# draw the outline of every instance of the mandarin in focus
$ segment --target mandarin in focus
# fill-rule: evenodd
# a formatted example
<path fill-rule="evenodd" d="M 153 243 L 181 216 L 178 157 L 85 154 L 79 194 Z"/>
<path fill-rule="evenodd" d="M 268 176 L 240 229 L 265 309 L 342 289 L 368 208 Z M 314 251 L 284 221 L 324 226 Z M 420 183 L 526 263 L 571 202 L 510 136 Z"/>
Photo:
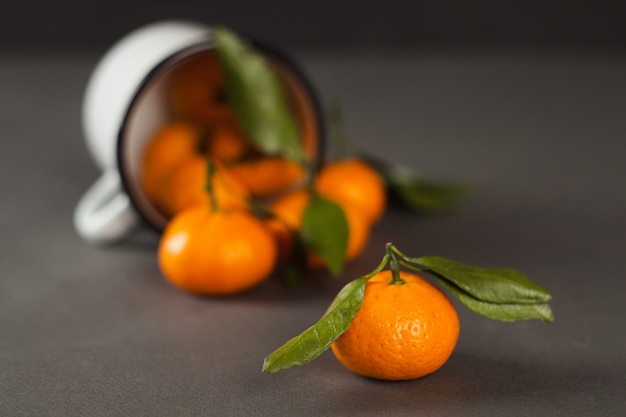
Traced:
<path fill-rule="evenodd" d="M 446 362 L 452 353 L 458 339 L 460 328 L 458 316 L 455 309 L 443 292 L 422 277 L 408 272 L 399 271 L 400 282 L 392 282 L 392 272 L 388 270 L 379 273 L 366 282 L 362 305 L 348 328 L 331 346 L 334 355 L 347 368 L 357 374 L 375 379 L 390 380 L 407 380 L 423 377 L 436 371 Z"/>

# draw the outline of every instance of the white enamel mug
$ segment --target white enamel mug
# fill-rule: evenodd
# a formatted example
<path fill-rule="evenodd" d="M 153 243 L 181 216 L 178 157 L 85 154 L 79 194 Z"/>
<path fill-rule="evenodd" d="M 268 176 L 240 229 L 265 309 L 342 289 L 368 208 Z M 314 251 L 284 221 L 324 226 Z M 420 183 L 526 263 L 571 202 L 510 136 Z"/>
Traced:
<path fill-rule="evenodd" d="M 142 154 L 150 138 L 170 117 L 165 94 L 165 81 L 173 69 L 200 55 L 214 53 L 210 26 L 184 21 L 163 21 L 144 26 L 128 34 L 111 47 L 97 64 L 86 86 L 82 110 L 83 130 L 88 151 L 102 172 L 101 176 L 85 193 L 77 204 L 74 214 L 74 225 L 79 235 L 90 243 L 112 243 L 123 239 L 139 225 L 145 224 L 160 232 L 169 221 L 150 202 L 142 191 L 139 182 Z M 254 40 L 249 41 L 264 54 L 282 81 L 299 123 L 309 135 L 307 146 L 317 159 L 321 158 L 323 143 L 322 115 L 316 95 L 301 70 L 289 59 L 275 49 Z"/>

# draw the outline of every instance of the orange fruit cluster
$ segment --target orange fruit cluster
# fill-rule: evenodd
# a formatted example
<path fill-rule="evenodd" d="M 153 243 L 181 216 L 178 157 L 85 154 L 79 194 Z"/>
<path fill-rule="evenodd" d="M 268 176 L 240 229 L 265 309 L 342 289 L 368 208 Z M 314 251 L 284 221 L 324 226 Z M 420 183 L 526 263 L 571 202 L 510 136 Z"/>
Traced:
<path fill-rule="evenodd" d="M 220 167 L 213 180 L 213 188 L 222 208 L 247 208 L 247 198 L 267 198 L 291 187 L 302 181 L 304 174 L 303 168 L 294 162 L 281 157 L 260 155 L 234 122 L 225 122 L 208 126 L 189 121 L 177 120 L 168 123 L 160 129 L 148 143 L 144 156 L 141 175 L 141 184 L 146 196 L 165 217 L 170 218 L 183 210 L 199 203 L 208 201 L 206 190 L 206 166 L 209 159 Z"/>
<path fill-rule="evenodd" d="M 240 268 L 256 271 L 257 282 L 271 273 L 277 260 L 287 261 L 291 255 L 297 234 L 301 231 L 303 213 L 314 191 L 304 185 L 305 169 L 299 164 L 278 156 L 260 156 L 234 123 L 221 123 L 215 133 L 195 122 L 178 120 L 168 123 L 156 133 L 145 149 L 141 183 L 147 197 L 170 221 L 164 232 L 159 250 L 159 262 L 164 275 L 177 286 L 191 292 L 212 295 L 229 295 L 251 288 L 250 281 L 241 273 Z M 335 202 L 343 209 L 349 227 L 349 236 L 345 259 L 351 262 L 362 252 L 369 238 L 371 227 L 382 217 L 386 204 L 385 188 L 377 173 L 363 162 L 350 159 L 328 163 L 316 174 L 313 182 L 315 192 Z M 207 262 L 198 262 L 196 258 L 221 258 L 225 248 L 236 243 L 230 238 L 240 232 L 248 243 L 248 250 L 240 246 L 230 249 L 240 257 L 228 262 L 239 267 L 223 268 Z M 263 206 L 274 215 L 261 220 L 252 214 L 251 200 Z M 311 268 L 324 268 L 324 263 L 320 256 L 310 251 L 307 264 Z M 209 160 L 215 168 L 210 181 L 213 200 L 207 190 Z M 239 285 L 217 285 L 217 282 L 238 282 Z M 245 213 L 246 227 L 241 226 L 241 213 Z M 217 273 L 206 271 L 224 271 L 223 276 Z M 223 226 L 208 226 L 216 222 Z M 247 154 L 255 157 L 246 159 Z"/>
<path fill-rule="evenodd" d="M 229 162 L 252 147 L 233 123 L 225 122 L 211 127 L 193 122 L 178 120 L 167 124 L 153 137 L 146 149 L 142 173 L 142 185 L 147 198 L 169 220 L 162 236 L 158 251 L 159 265 L 166 279 L 176 286 L 193 293 L 218 296 L 230 295 L 249 289 L 262 281 L 272 272 L 276 258 L 276 246 L 273 236 L 261 221 L 250 212 L 249 199 L 257 193 L 256 189 L 239 180 L 231 169 Z M 244 168 L 236 164 L 238 171 L 246 172 Z"/>
<path fill-rule="evenodd" d="M 191 292 L 213 295 L 233 294 L 249 288 L 272 273 L 277 260 L 287 261 L 291 255 L 295 237 L 300 232 L 303 213 L 314 191 L 337 203 L 343 209 L 349 228 L 349 240 L 345 257 L 348 261 L 356 258 L 366 245 L 372 225 L 380 219 L 385 208 L 386 196 L 382 181 L 374 170 L 359 160 L 345 160 L 328 163 L 318 172 L 310 185 L 305 180 L 312 174 L 300 164 L 281 156 L 264 154 L 240 128 L 226 97 L 224 82 L 215 56 L 206 55 L 173 69 L 166 91 L 172 117 L 148 140 L 144 153 L 140 182 L 146 197 L 168 221 L 159 246 L 159 264 L 165 277 L 175 285 Z M 301 125 L 302 143 L 310 149 L 311 133 L 305 117 Z M 325 266 L 321 257 L 311 251 L 308 257 L 308 266 L 318 268 Z M 252 212 L 260 206 L 274 214 L 268 218 L 260 218 Z M 209 160 L 213 168 L 208 185 Z"/>
<path fill-rule="evenodd" d="M 141 183 L 146 196 L 165 217 L 170 218 L 182 210 L 208 199 L 205 192 L 206 172 L 206 161 L 208 157 L 223 167 L 215 179 L 214 188 L 223 207 L 246 207 L 245 198 L 266 198 L 292 186 L 304 178 L 304 170 L 299 165 L 280 157 L 263 155 L 239 127 L 234 113 L 227 100 L 224 78 L 215 54 L 204 53 L 182 62 L 168 74 L 165 92 L 172 120 L 165 123 L 148 143 L 144 155 L 141 176 Z M 303 127 L 302 136 L 308 138 L 311 134 Z"/>
<path fill-rule="evenodd" d="M 147 142 L 143 156 L 140 183 L 147 199 L 169 221 L 162 235 L 158 251 L 159 266 L 166 279 L 176 286 L 193 293 L 212 295 L 231 295 L 248 289 L 259 283 L 272 272 L 277 256 L 277 251 L 274 236 L 262 221 L 250 212 L 249 199 L 254 198 L 266 198 L 302 180 L 305 172 L 300 166 L 283 158 L 263 156 L 239 127 L 226 96 L 223 76 L 215 54 L 200 54 L 180 64 L 168 75 L 165 94 L 171 117 Z M 209 177 L 209 161 L 214 169 Z M 206 191 L 210 184 L 211 194 Z"/>

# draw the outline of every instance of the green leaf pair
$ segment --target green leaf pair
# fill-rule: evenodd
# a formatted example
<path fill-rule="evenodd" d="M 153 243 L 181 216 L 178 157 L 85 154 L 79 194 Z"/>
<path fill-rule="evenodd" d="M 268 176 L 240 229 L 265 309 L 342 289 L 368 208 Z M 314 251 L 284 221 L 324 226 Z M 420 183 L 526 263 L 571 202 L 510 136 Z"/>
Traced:
<path fill-rule="evenodd" d="M 547 289 L 533 282 L 519 272 L 511 269 L 492 269 L 469 266 L 441 257 L 408 258 L 390 243 L 386 247 L 387 252 L 381 263 L 369 274 L 348 283 L 337 295 L 326 312 L 318 322 L 299 335 L 291 339 L 264 359 L 263 371 L 271 373 L 294 366 L 302 365 L 311 361 L 319 356 L 330 347 L 332 343 L 346 331 L 361 307 L 366 289 L 366 284 L 369 279 L 380 272 L 390 262 L 392 271 L 398 272 L 400 265 L 412 270 L 431 274 L 448 290 L 472 311 L 493 319 L 507 321 L 538 319 L 551 323 L 554 318 L 548 303 L 551 299 L 551 294 Z M 402 280 L 393 279 L 388 285 L 402 284 Z"/>
<path fill-rule="evenodd" d="M 438 282 L 472 311 L 490 318 L 505 321 L 525 320 L 534 318 L 549 322 L 554 320 L 553 314 L 548 304 L 552 297 L 548 290 L 531 281 L 518 271 L 511 269 L 493 269 L 473 267 L 440 257 L 423 257 L 409 260 L 413 265 L 420 265 L 417 269 L 434 275 Z"/>

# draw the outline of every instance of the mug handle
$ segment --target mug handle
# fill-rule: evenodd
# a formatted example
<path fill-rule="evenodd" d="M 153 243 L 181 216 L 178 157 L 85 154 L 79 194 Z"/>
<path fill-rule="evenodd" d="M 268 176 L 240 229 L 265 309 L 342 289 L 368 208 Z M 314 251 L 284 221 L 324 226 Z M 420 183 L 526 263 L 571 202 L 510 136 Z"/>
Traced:
<path fill-rule="evenodd" d="M 112 243 L 126 237 L 139 222 L 139 217 L 135 212 L 128 196 L 122 190 L 119 173 L 114 169 L 108 169 L 101 176 L 87 191 L 78 202 L 74 214 L 74 225 L 79 235 L 88 242 L 100 244 Z"/>

